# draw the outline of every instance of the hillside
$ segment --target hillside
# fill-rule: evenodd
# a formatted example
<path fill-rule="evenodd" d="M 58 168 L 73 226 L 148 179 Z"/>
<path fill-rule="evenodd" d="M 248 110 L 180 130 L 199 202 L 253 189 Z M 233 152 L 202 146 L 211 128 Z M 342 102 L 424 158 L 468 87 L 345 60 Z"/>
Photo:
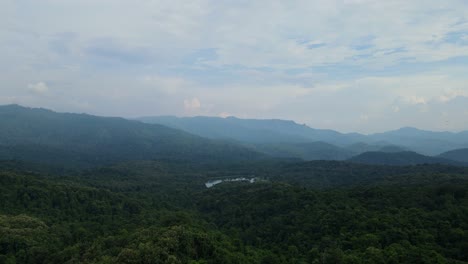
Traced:
<path fill-rule="evenodd" d="M 409 151 L 403 152 L 395 152 L 391 153 L 387 152 L 366 152 L 353 157 L 348 160 L 348 161 L 352 162 L 368 164 L 393 165 L 400 166 L 405 165 L 428 164 L 441 164 L 460 165 L 460 163 L 450 160 L 441 158 L 425 156 L 417 153 Z"/>
<path fill-rule="evenodd" d="M 146 124 L 136 121 L 131 121 L 121 118 L 100 117 L 83 114 L 58 113 L 48 110 L 27 108 L 15 105 L 0 106 L 0 118 L 1 122 L 0 137 L 0 159 L 16 159 L 44 163 L 50 163 L 62 166 L 91 166 L 129 160 L 166 159 L 211 160 L 240 160 L 261 157 L 261 155 L 245 148 L 231 143 L 209 140 L 178 130 L 155 124 Z"/>
<path fill-rule="evenodd" d="M 265 144 L 256 146 L 255 150 L 260 151 L 272 156 L 276 157 L 289 158 L 293 157 L 300 158 L 304 160 L 344 160 L 352 157 L 355 153 L 347 149 L 340 147 L 324 142 L 312 142 L 310 143 L 294 143 L 286 144 L 288 143 L 278 144 Z"/>
<path fill-rule="evenodd" d="M 468 147 L 468 132 L 465 131 L 457 133 L 451 132 L 438 132 L 422 130 L 410 127 L 405 127 L 397 130 L 374 134 L 368 136 L 368 140 L 372 142 L 384 141 L 393 144 L 405 147 L 412 150 L 425 155 L 436 155 L 443 152 L 459 148 Z"/>
<path fill-rule="evenodd" d="M 378 144 L 370 144 L 362 142 L 358 142 L 344 147 L 348 150 L 357 154 L 373 151 L 386 152 L 400 152 L 407 151 L 407 149 L 403 147 L 395 145 L 387 144 L 384 143 L 386 142 L 381 142 Z"/>
<path fill-rule="evenodd" d="M 333 130 L 321 129 L 314 129 L 304 125 L 298 124 L 293 121 L 276 119 L 242 119 L 234 117 L 223 118 L 215 117 L 205 117 L 201 116 L 195 117 L 183 117 L 164 116 L 160 117 L 144 117 L 137 119 L 143 122 L 155 124 L 160 124 L 179 129 L 204 137 L 216 139 L 229 139 L 242 142 L 258 144 L 277 143 L 300 143 L 317 141 L 321 141 L 339 145 L 351 143 L 363 137 L 363 135 L 353 133 L 349 134 L 344 134 Z"/>
<path fill-rule="evenodd" d="M 333 130 L 323 129 L 316 129 L 287 120 L 273 119 L 268 120 L 250 119 L 242 119 L 234 117 L 223 118 L 217 117 L 184 117 L 162 116 L 160 117 L 144 117 L 136 119 L 146 123 L 160 124 L 185 131 L 200 136 L 213 139 L 226 139 L 249 144 L 259 145 L 274 144 L 277 149 L 279 144 L 322 142 L 345 148 L 357 154 L 370 151 L 394 152 L 413 151 L 431 156 L 454 149 L 468 147 L 468 131 L 456 133 L 452 132 L 436 132 L 407 127 L 396 130 L 366 135 L 355 133 L 341 133 Z M 284 148 L 282 155 L 287 154 L 288 150 Z"/>
<path fill-rule="evenodd" d="M 442 158 L 456 161 L 466 163 L 468 163 L 468 148 L 463 148 L 465 149 L 458 149 L 446 152 L 439 155 L 437 156 L 440 158 Z"/>

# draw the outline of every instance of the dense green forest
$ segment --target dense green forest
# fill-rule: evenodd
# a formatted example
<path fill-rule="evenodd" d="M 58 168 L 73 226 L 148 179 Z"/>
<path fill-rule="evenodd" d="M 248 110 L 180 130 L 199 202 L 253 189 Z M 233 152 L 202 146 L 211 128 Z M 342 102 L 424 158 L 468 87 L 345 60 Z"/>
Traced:
<path fill-rule="evenodd" d="M 383 152 L 366 152 L 359 155 L 353 157 L 348 160 L 350 161 L 360 163 L 370 164 L 393 165 L 405 165 L 428 164 L 440 164 L 459 165 L 463 165 L 463 163 L 455 160 L 447 159 L 440 157 L 434 157 L 426 156 L 419 154 L 415 152 L 407 151 L 402 152 L 387 153 Z"/>
<path fill-rule="evenodd" d="M 199 164 L 162 161 L 124 162 L 113 166 L 77 171 L 59 172 L 20 162 L 4 162 L 0 164 L 0 263 L 464 263 L 468 262 L 468 170 L 461 167 L 433 165 L 398 167 L 361 165 L 342 162 L 316 162 L 276 161 Z M 260 180 L 255 183 L 229 182 L 206 188 L 203 183 L 208 180 L 242 176 L 257 176 Z"/>

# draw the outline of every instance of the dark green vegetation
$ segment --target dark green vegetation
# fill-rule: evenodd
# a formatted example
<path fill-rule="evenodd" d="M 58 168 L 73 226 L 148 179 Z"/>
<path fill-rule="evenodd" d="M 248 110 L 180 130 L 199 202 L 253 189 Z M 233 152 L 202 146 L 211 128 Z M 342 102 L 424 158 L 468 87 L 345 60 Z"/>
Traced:
<path fill-rule="evenodd" d="M 387 167 L 351 164 L 340 162 L 313 162 L 307 163 L 261 162 L 198 165 L 188 163 L 141 161 L 84 171 L 74 174 L 60 176 L 22 171 L 22 163 L 2 162 L 0 177 L 0 263 L 464 263 L 468 262 L 468 170 L 460 167 L 433 165 L 402 167 Z M 207 179 L 234 177 L 253 174 L 266 180 L 255 183 L 224 183 L 207 190 L 203 184 Z"/>
<path fill-rule="evenodd" d="M 393 152 L 389 153 L 383 152 L 366 152 L 359 155 L 353 157 L 348 160 L 352 162 L 370 164 L 393 165 L 405 165 L 428 164 L 442 164 L 461 165 L 464 163 L 453 160 L 441 157 L 431 157 L 422 155 L 415 152 L 406 151 L 404 152 Z"/>
<path fill-rule="evenodd" d="M 259 263 L 468 263 L 468 168 L 427 162 L 428 157 L 411 163 L 433 163 L 403 166 L 422 156 L 415 153 L 403 154 L 399 146 L 355 144 L 339 148 L 323 142 L 277 144 L 280 148 L 311 157 L 327 151 L 331 159 L 342 158 L 340 151 L 371 150 L 388 151 L 387 155 L 406 162 L 393 164 L 402 166 L 370 165 L 340 161 L 309 161 L 268 158 L 255 151 L 267 152 L 257 145 L 246 148 L 234 143 L 206 139 L 169 128 L 116 118 L 103 118 L 86 115 L 60 114 L 45 110 L 9 106 L 0 108 L 0 258 L 0 263 L 212 263 Z M 211 188 L 204 187 L 207 181 L 239 178 L 256 178 L 258 182 L 223 182 Z"/>

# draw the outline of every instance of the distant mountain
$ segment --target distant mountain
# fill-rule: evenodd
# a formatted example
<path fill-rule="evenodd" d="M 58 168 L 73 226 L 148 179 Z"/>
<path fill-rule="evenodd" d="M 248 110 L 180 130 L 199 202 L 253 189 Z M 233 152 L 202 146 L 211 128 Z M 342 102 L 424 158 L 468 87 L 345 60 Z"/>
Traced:
<path fill-rule="evenodd" d="M 408 149 L 406 148 L 394 145 L 387 145 L 379 147 L 378 151 L 383 152 L 390 153 L 401 152 L 408 151 Z"/>
<path fill-rule="evenodd" d="M 223 118 L 217 117 L 185 117 L 164 116 L 160 117 L 144 117 L 137 120 L 147 123 L 164 125 L 204 137 L 214 139 L 227 139 L 244 143 L 258 145 L 275 144 L 270 148 L 278 148 L 278 144 L 325 142 L 346 149 L 357 154 L 370 151 L 390 152 L 414 151 L 431 156 L 447 151 L 460 148 L 468 148 L 468 131 L 458 133 L 448 132 L 436 132 L 421 130 L 415 128 L 407 127 L 392 131 L 367 135 L 355 133 L 342 133 L 332 130 L 311 128 L 305 125 L 298 124 L 292 121 L 275 119 L 268 120 L 248 119 L 241 119 L 234 117 Z M 283 154 L 290 152 L 285 149 Z"/>
<path fill-rule="evenodd" d="M 417 153 L 409 151 L 403 152 L 395 152 L 391 153 L 381 152 L 366 152 L 353 157 L 347 161 L 358 163 L 380 165 L 392 165 L 401 166 L 405 165 L 428 164 L 440 164 L 457 165 L 461 165 L 460 163 L 452 160 L 442 158 L 425 156 Z"/>
<path fill-rule="evenodd" d="M 118 118 L 100 117 L 83 114 L 58 113 L 44 109 L 27 108 L 16 105 L 0 106 L 0 159 L 15 159 L 28 161 L 61 165 L 82 166 L 100 165 L 115 162 L 131 160 L 165 159 L 214 160 L 243 160 L 261 157 L 262 155 L 239 145 L 206 139 L 178 130 L 161 125 L 149 124 Z"/>
<path fill-rule="evenodd" d="M 148 117 L 135 120 L 128 120 L 121 118 L 98 117 L 84 114 L 57 113 L 49 110 L 27 108 L 16 105 L 0 106 L 0 159 L 15 159 L 33 162 L 61 164 L 72 164 L 76 166 L 90 166 L 130 160 L 162 159 L 217 160 L 232 160 L 255 159 L 267 155 L 284 158 L 298 158 L 306 160 L 345 160 L 364 152 L 401 153 L 411 150 L 427 155 L 434 155 L 450 150 L 468 147 L 468 133 L 435 132 L 406 128 L 367 136 L 354 133 L 346 134 L 331 130 L 315 129 L 290 121 L 274 119 L 268 120 L 208 117 Z M 419 162 L 432 162 L 431 157 L 421 158 L 412 157 L 407 163 L 412 165 L 412 160 Z M 461 156 L 457 161 L 464 161 Z"/>
<path fill-rule="evenodd" d="M 383 142 L 376 144 L 368 144 L 363 142 L 359 142 L 346 146 L 346 149 L 357 154 L 368 152 L 376 151 L 381 152 L 399 152 L 408 151 L 408 149 L 403 147 L 389 144 L 385 144 L 385 142 Z"/>
<path fill-rule="evenodd" d="M 327 143 L 323 142 L 312 142 L 310 143 L 295 143 L 269 144 L 257 145 L 254 149 L 272 156 L 276 157 L 289 158 L 293 157 L 298 158 L 305 160 L 344 160 L 349 158 L 356 154 L 350 150 Z"/>
<path fill-rule="evenodd" d="M 456 133 L 450 132 L 436 132 L 421 130 L 409 127 L 405 127 L 397 130 L 374 134 L 368 136 L 368 142 L 373 142 L 384 141 L 394 145 L 403 146 L 414 151 L 428 155 L 436 155 L 443 152 L 459 148 L 468 147 L 468 131 Z"/>
<path fill-rule="evenodd" d="M 465 163 L 468 163 L 468 148 L 463 148 L 465 149 L 458 149 L 446 152 L 439 155 L 436 157 L 447 159 Z"/>
<path fill-rule="evenodd" d="M 323 129 L 314 129 L 304 125 L 298 124 L 292 121 L 275 119 L 264 120 L 256 119 L 241 119 L 234 117 L 223 118 L 215 117 L 183 117 L 163 116 L 161 117 L 146 117 L 138 118 L 137 120 L 147 123 L 164 125 L 175 128 L 204 137 L 214 139 L 229 139 L 247 143 L 259 144 L 278 143 L 307 143 L 320 141 L 338 145 L 350 144 L 360 139 L 364 139 L 364 136 L 356 133 L 346 134 L 340 133 L 336 131 Z"/>
<path fill-rule="evenodd" d="M 318 141 L 320 142 L 300 143 L 292 143 L 264 144 L 254 145 L 253 149 L 275 157 L 290 158 L 299 158 L 307 161 L 318 160 L 345 160 L 362 153 L 371 151 L 391 153 L 408 151 L 408 149 L 399 146 L 391 145 L 372 145 L 364 143 L 357 143 L 344 147 L 337 146 L 329 143 Z"/>

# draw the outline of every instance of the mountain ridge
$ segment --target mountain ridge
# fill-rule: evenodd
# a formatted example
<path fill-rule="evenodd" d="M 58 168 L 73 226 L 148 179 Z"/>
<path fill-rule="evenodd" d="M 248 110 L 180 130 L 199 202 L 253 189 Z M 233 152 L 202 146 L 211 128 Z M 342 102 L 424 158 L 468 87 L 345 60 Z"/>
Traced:
<path fill-rule="evenodd" d="M 0 106 L 0 159 L 15 159 L 45 163 L 65 164 L 69 162 L 76 166 L 98 165 L 129 160 L 164 159 L 215 160 L 222 158 L 231 159 L 244 159 L 259 158 L 263 155 L 236 144 L 226 142 L 207 139 L 165 126 L 156 124 L 147 124 L 118 117 L 99 117 L 86 114 L 60 113 L 40 108 L 28 108 L 15 105 Z"/>
<path fill-rule="evenodd" d="M 457 161 L 461 162 L 468 163 L 468 148 L 463 148 L 461 149 L 457 149 L 442 153 L 436 157 L 454 160 Z"/>
<path fill-rule="evenodd" d="M 424 164 L 440 164 L 461 166 L 466 165 L 456 161 L 448 159 L 437 157 L 433 157 L 422 155 L 418 153 L 411 151 L 406 151 L 402 152 L 365 152 L 351 158 L 346 161 L 358 163 L 376 165 L 385 165 L 402 166 Z"/>
<path fill-rule="evenodd" d="M 438 156 L 449 150 L 464 149 L 464 141 L 457 143 L 457 138 L 447 141 L 446 137 L 453 135 L 464 135 L 464 133 L 445 133 L 420 130 L 415 128 L 407 127 L 375 135 L 345 134 L 332 130 L 314 129 L 290 120 L 272 119 L 242 119 L 235 117 L 222 118 L 218 117 L 188 117 L 180 118 L 169 116 L 139 120 L 130 120 L 119 117 L 102 117 L 81 113 L 59 113 L 43 108 L 30 108 L 17 105 L 0 106 L 0 159 L 14 159 L 43 162 L 53 160 L 57 163 L 73 160 L 76 164 L 95 164 L 136 159 L 218 159 L 222 157 L 229 159 L 245 159 L 259 157 L 290 158 L 307 160 L 347 160 L 367 152 L 382 156 L 380 153 L 401 153 L 412 151 L 427 158 L 411 157 L 422 162 L 433 162 L 429 158 L 448 160 L 465 163 L 464 156 L 457 158 Z M 432 143 L 433 151 L 420 151 Z M 436 134 L 439 138 L 430 138 Z"/>
<path fill-rule="evenodd" d="M 312 128 L 306 125 L 302 125 L 290 120 L 272 119 L 242 119 L 235 117 L 222 118 L 220 117 L 206 117 L 202 116 L 192 117 L 182 117 L 168 116 L 156 117 L 146 117 L 135 119 L 143 122 L 152 123 L 157 123 L 180 129 L 201 136 L 209 138 L 228 138 L 242 142 L 259 144 L 272 143 L 307 143 L 321 141 L 341 147 L 345 147 L 357 143 L 364 143 L 370 145 L 391 145 L 399 147 L 406 150 L 411 150 L 425 155 L 434 156 L 447 151 L 461 148 L 468 147 L 468 131 L 454 132 L 438 132 L 423 130 L 412 127 L 406 127 L 381 133 L 376 133 L 367 135 L 356 133 L 343 133 L 328 129 L 318 129 Z"/>

